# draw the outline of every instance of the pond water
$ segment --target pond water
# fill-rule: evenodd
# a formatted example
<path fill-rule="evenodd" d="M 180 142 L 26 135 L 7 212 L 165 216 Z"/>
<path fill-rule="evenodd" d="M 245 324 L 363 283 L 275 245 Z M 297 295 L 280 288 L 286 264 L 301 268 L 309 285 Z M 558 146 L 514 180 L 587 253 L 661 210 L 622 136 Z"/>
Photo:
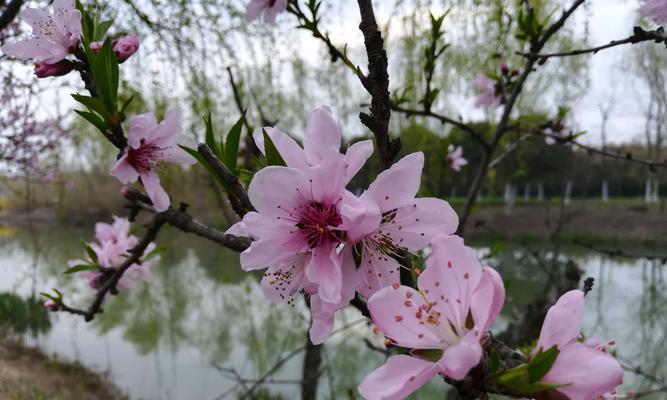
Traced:
<path fill-rule="evenodd" d="M 304 345 L 309 318 L 304 305 L 298 300 L 294 306 L 273 304 L 264 300 L 257 283 L 259 275 L 243 273 L 239 267 L 237 254 L 201 240 L 165 228 L 157 242 L 166 248 L 159 266 L 154 269 L 150 280 L 108 301 L 104 313 L 89 324 L 76 316 L 61 314 L 51 316 L 51 329 L 35 336 L 26 334 L 26 341 L 65 359 L 76 360 L 97 371 L 104 372 L 132 399 L 235 399 L 240 388 L 233 374 L 252 380 L 262 375 L 281 359 Z M 587 298 L 584 334 L 616 340 L 618 354 L 628 363 L 654 375 L 666 376 L 667 296 L 666 266 L 647 260 L 613 259 L 596 254 L 580 252 L 568 254 L 590 276 L 596 278 L 594 291 Z M 0 228 L 0 293 L 14 293 L 24 297 L 56 287 L 64 291 L 68 303 L 83 306 L 91 299 L 91 293 L 83 280 L 62 274 L 67 260 L 81 256 L 81 240 L 91 240 L 92 232 L 40 227 L 39 234 L 25 229 Z M 364 337 L 381 346 L 382 340 L 374 334 L 357 311 L 349 309 L 336 320 L 337 333 L 326 343 L 324 356 L 327 366 L 319 389 L 321 398 L 356 399 L 356 385 L 364 375 L 382 364 L 384 356 L 363 343 Z M 508 249 L 490 262 L 498 265 L 508 285 L 508 304 L 494 331 L 501 332 L 512 311 L 528 301 L 539 291 L 546 278 L 540 267 L 523 262 L 521 251 Z M 262 398 L 298 398 L 302 353 L 297 351 L 265 385 L 270 395 Z M 638 376 L 626 372 L 621 394 L 628 390 L 640 392 L 651 388 L 650 383 Z M 417 393 L 416 398 L 444 398 L 447 386 L 439 382 L 432 382 Z M 476 246 L 481 255 L 489 252 L 486 246 Z M 646 399 L 665 398 L 655 395 Z"/>

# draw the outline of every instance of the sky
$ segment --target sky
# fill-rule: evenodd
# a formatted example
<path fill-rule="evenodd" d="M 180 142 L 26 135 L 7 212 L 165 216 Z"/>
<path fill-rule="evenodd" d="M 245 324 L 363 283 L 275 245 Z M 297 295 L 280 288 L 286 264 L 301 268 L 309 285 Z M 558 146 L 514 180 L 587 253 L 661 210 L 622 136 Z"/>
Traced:
<path fill-rule="evenodd" d="M 577 131 L 585 131 L 589 132 L 580 140 L 594 144 L 600 144 L 600 127 L 601 119 L 600 106 L 612 105 L 610 118 L 608 122 L 608 142 L 624 142 L 643 139 L 644 120 L 641 99 L 641 93 L 637 93 L 636 82 L 619 69 L 628 46 L 622 46 L 617 48 L 606 50 L 602 56 L 581 56 L 590 58 L 589 76 L 590 85 L 585 96 L 575 103 L 572 122 Z M 610 0 L 589 0 L 590 11 L 578 10 L 577 17 L 567 22 L 579 32 L 584 30 L 584 15 L 588 15 L 589 44 L 593 46 L 629 36 L 637 19 L 638 1 Z M 336 23 L 327 23 L 326 28 L 335 43 L 349 43 L 351 48 L 361 45 L 363 39 L 358 28 L 358 10 L 354 0 L 340 0 L 342 3 L 335 3 L 342 14 L 331 18 Z M 63 109 L 75 104 L 68 95 L 68 89 L 59 88 L 46 92 L 40 102 L 44 105 L 40 112 L 53 115 L 52 108 L 54 104 Z M 321 60 L 322 43 L 304 32 L 298 45 L 305 59 Z M 482 120 L 483 114 L 473 106 L 474 98 L 456 98 L 457 110 L 465 120 Z M 392 15 L 394 0 L 376 0 L 376 14 L 381 24 L 387 21 Z M 395 35 L 400 35 L 395 23 L 391 32 Z M 433 9 L 434 14 L 442 13 L 444 9 Z M 31 67 L 26 67 L 26 73 L 31 74 Z M 287 21 L 292 16 L 280 16 Z M 648 46 L 655 44 L 646 43 L 639 45 Z M 294 44 L 286 43 L 285 48 Z"/>

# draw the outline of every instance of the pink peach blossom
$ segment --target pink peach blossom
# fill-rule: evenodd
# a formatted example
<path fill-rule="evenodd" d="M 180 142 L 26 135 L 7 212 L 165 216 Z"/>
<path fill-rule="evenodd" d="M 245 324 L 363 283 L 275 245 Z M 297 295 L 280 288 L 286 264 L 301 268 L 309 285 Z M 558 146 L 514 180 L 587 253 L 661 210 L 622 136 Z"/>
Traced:
<path fill-rule="evenodd" d="M 135 35 L 127 35 L 113 41 L 112 45 L 113 51 L 117 58 L 119 63 L 122 63 L 131 57 L 135 53 L 139 50 L 140 44 L 138 37 Z"/>
<path fill-rule="evenodd" d="M 97 258 L 97 264 L 102 268 L 110 268 L 117 267 L 125 261 L 129 253 L 140 241 L 137 237 L 129 233 L 130 223 L 127 219 L 114 216 L 114 222 L 110 224 L 100 222 L 95 225 L 95 232 L 96 242 L 89 243 L 89 247 L 94 251 Z M 150 269 L 160 258 L 155 257 L 150 260 L 144 260 L 131 266 L 117 283 L 117 289 L 126 290 L 131 288 L 136 280 L 148 278 Z M 101 279 L 104 275 L 100 270 L 88 270 L 81 273 L 82 277 L 88 280 L 90 288 L 98 288 Z M 71 260 L 67 263 L 71 267 L 83 264 L 87 265 L 95 263 L 89 258 Z M 151 243 L 144 252 L 144 257 L 155 249 L 155 244 Z"/>
<path fill-rule="evenodd" d="M 556 304 L 549 309 L 545 318 L 537 344 L 533 354 L 540 350 L 547 350 L 555 345 L 558 349 L 559 353 L 551 369 L 542 379 L 543 383 L 559 385 L 565 385 L 554 390 L 572 400 L 594 400 L 614 390 L 622 381 L 623 370 L 619 362 L 606 352 L 606 348 L 594 341 L 587 344 L 579 342 L 584 303 L 584 293 L 580 290 L 573 290 L 566 293 L 559 298 Z"/>
<path fill-rule="evenodd" d="M 486 76 L 479 74 L 473 81 L 474 88 L 478 96 L 476 101 L 475 106 L 480 107 L 498 107 L 502 102 L 502 96 L 497 87 L 497 83 Z"/>
<path fill-rule="evenodd" d="M 26 8 L 21 13 L 21 18 L 33 28 L 33 36 L 23 41 L 4 45 L 1 49 L 5 54 L 23 60 L 32 60 L 38 63 L 54 64 L 64 59 L 78 45 L 82 31 L 81 20 L 81 14 L 75 7 L 75 0 L 55 0 L 53 14 L 49 13 L 46 9 Z"/>
<path fill-rule="evenodd" d="M 461 146 L 456 147 L 451 144 L 448 147 L 447 161 L 449 166 L 455 171 L 459 172 L 462 167 L 468 164 L 467 160 L 463 156 L 463 150 Z"/>
<path fill-rule="evenodd" d="M 103 45 L 103 43 L 101 42 L 91 42 L 89 46 L 90 48 L 90 49 L 94 55 L 98 55 Z"/>
<path fill-rule="evenodd" d="M 246 21 L 252 21 L 259 18 L 263 14 L 264 21 L 268 23 L 275 23 L 277 15 L 285 10 L 287 5 L 287 0 L 251 0 L 248 4 L 246 10 Z"/>
<path fill-rule="evenodd" d="M 650 19 L 659 24 L 663 24 L 667 22 L 667 1 L 663 0 L 647 0 L 641 8 L 640 12 L 642 16 Z"/>
<path fill-rule="evenodd" d="M 382 289 L 370 298 L 368 305 L 373 321 L 378 329 L 397 346 L 413 350 L 410 354 L 391 356 L 383 366 L 366 376 L 358 388 L 364 398 L 370 400 L 380 399 L 385 400 L 404 399 L 428 381 L 439 374 L 455 380 L 462 380 L 480 361 L 483 353 L 480 342 L 496 319 L 504 303 L 505 293 L 501 278 L 495 270 L 481 266 L 473 250 L 465 246 L 461 238 L 442 234 L 432 240 L 433 253 L 426 261 L 427 267 L 418 279 L 419 292 L 409 287 L 396 285 Z M 436 361 L 420 357 L 419 350 L 442 350 L 442 356 Z"/>
<path fill-rule="evenodd" d="M 394 257 L 402 250 L 418 251 L 427 246 L 435 234 L 442 233 L 452 234 L 458 226 L 458 216 L 446 201 L 434 198 L 415 198 L 420 186 L 420 179 L 424 161 L 424 153 L 418 152 L 406 156 L 378 176 L 365 192 L 358 199 L 348 193 L 342 211 L 343 225 L 348 233 L 348 243 L 355 246 L 353 251 L 358 255 L 359 265 L 353 264 L 346 268 L 358 270 L 359 292 L 367 298 L 379 290 L 399 281 L 399 264 Z"/>
<path fill-rule="evenodd" d="M 188 165 L 197 161 L 177 146 L 177 142 L 182 132 L 180 113 L 176 108 L 166 113 L 164 120 L 158 124 L 153 114 L 149 112 L 130 118 L 130 126 L 128 134 L 128 141 L 129 145 L 111 171 L 112 175 L 119 179 L 121 183 L 126 184 L 140 180 L 156 209 L 161 212 L 169 208 L 170 200 L 168 195 L 161 186 L 159 177 L 156 171 L 161 163 L 174 163 Z"/>
<path fill-rule="evenodd" d="M 313 343 L 322 343 L 330 333 L 335 311 L 346 306 L 355 294 L 357 272 L 352 263 L 352 254 L 349 248 L 341 248 L 345 243 L 345 233 L 341 226 L 341 209 L 346 200 L 352 197 L 345 189 L 345 185 L 361 168 L 372 152 L 372 141 L 363 141 L 350 146 L 345 155 L 340 153 L 341 131 L 329 108 L 321 107 L 312 112 L 308 119 L 303 149 L 288 135 L 275 128 L 264 128 L 288 167 L 269 167 L 257 173 L 249 189 L 249 195 L 258 212 L 247 214 L 241 222 L 230 228 L 229 233 L 252 237 L 257 240 L 241 256 L 242 267 L 246 270 L 268 268 L 261 285 L 266 297 L 275 301 L 285 301 L 301 290 L 310 295 L 313 320 L 310 333 Z M 264 152 L 264 134 L 259 130 L 253 135 L 260 150 Z"/>

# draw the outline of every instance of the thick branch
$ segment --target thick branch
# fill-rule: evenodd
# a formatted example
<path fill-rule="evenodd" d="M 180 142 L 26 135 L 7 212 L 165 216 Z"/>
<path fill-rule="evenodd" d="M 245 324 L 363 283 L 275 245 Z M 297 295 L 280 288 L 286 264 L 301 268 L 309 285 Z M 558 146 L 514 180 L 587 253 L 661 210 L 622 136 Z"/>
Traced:
<path fill-rule="evenodd" d="M 171 208 L 163 213 L 158 213 L 156 209 L 150 204 L 143 194 L 135 190 L 127 190 L 124 195 L 130 202 L 129 208 L 140 210 L 144 210 L 154 214 L 159 214 L 164 222 L 186 233 L 191 233 L 217 243 L 223 246 L 238 252 L 242 252 L 249 247 L 252 240 L 248 238 L 231 235 L 226 234 L 199 221 L 184 211 Z"/>
<path fill-rule="evenodd" d="M 205 158 L 208 163 L 219 176 L 227 185 L 228 192 L 230 195 L 230 201 L 235 210 L 241 217 L 250 211 L 255 211 L 248 197 L 246 190 L 241 184 L 236 176 L 217 158 L 206 144 L 200 144 L 198 147 L 198 151 L 201 156 Z"/>
<path fill-rule="evenodd" d="M 365 46 L 368 58 L 368 75 L 363 85 L 372 96 L 370 114 L 360 113 L 360 119 L 374 134 L 377 143 L 382 168 L 386 169 L 390 166 L 400 150 L 400 139 L 390 140 L 388 130 L 391 113 L 391 106 L 389 92 L 388 60 L 382 36 L 377 25 L 371 0 L 357 0 L 361 17 L 359 28 L 363 32 Z"/>
<path fill-rule="evenodd" d="M 0 16 L 0 32 L 4 29 L 15 19 L 19 12 L 25 0 L 12 0 L 7 5 L 5 9 Z"/>

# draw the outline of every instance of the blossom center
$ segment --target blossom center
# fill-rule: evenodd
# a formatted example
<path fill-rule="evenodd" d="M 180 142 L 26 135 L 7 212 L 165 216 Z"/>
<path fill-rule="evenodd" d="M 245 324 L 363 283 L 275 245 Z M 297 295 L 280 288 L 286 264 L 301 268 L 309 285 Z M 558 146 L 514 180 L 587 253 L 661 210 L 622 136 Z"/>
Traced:
<path fill-rule="evenodd" d="M 317 247 L 328 242 L 342 241 L 341 232 L 335 229 L 342 223 L 342 219 L 335 205 L 329 205 L 314 201 L 297 208 L 297 221 L 296 225 L 302 233 L 306 236 L 308 244 L 312 248 Z"/>
<path fill-rule="evenodd" d="M 162 149 L 154 144 L 144 145 L 143 138 L 141 145 L 137 150 L 131 147 L 128 147 L 127 154 L 127 161 L 138 171 L 149 171 L 158 166 L 156 159 L 158 154 Z"/>

